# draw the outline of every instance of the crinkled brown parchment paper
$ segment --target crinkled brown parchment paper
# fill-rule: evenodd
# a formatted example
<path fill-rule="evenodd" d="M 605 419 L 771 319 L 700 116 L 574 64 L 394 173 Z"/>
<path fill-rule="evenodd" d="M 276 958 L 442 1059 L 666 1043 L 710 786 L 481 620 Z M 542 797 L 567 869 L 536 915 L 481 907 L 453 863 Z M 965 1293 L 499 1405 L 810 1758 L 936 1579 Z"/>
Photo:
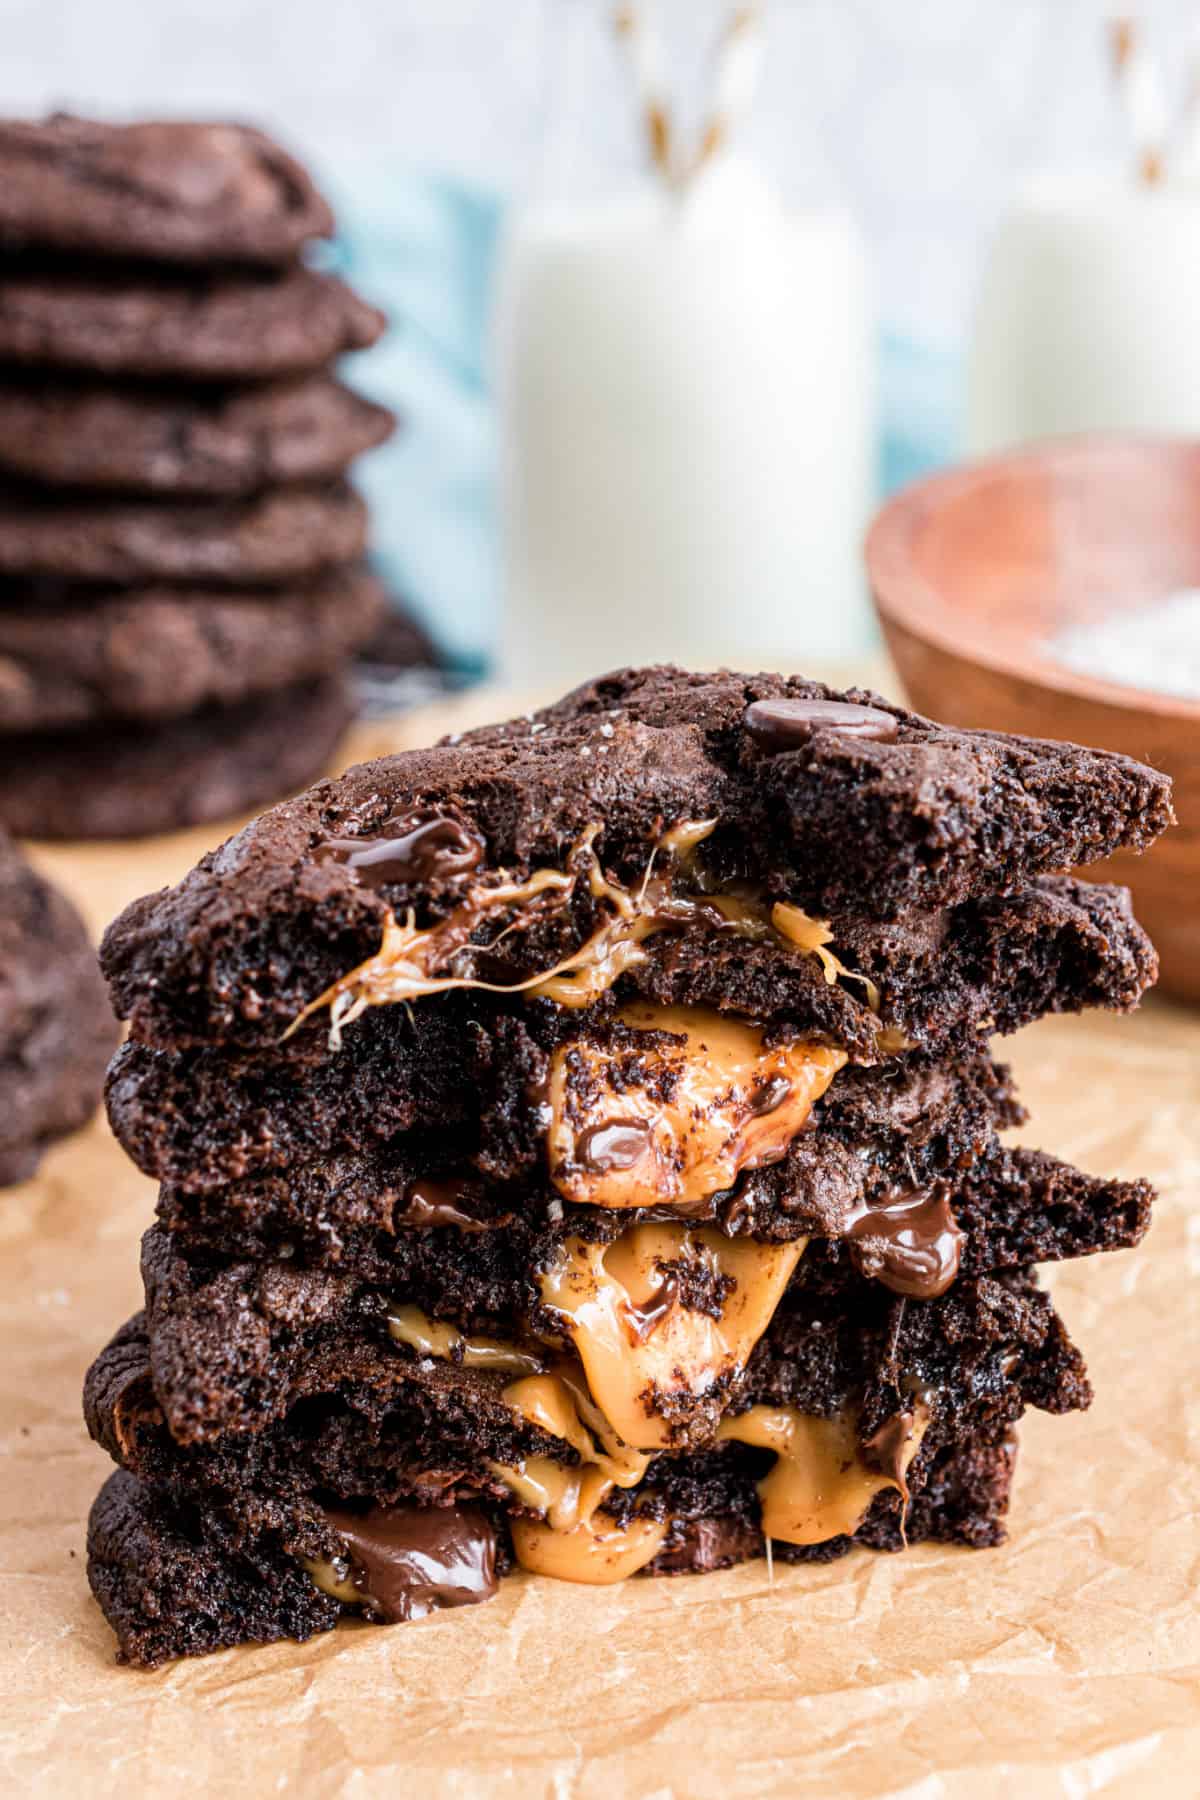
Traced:
<path fill-rule="evenodd" d="M 389 1630 L 350 1624 L 307 1645 L 236 1651 L 146 1674 L 116 1667 L 111 1636 L 85 1585 L 85 1513 L 109 1466 L 82 1427 L 78 1396 L 86 1362 L 139 1301 L 136 1247 L 154 1196 L 99 1124 L 49 1155 L 39 1179 L 0 1197 L 0 1790 L 54 1796 L 487 1795 L 582 1797 L 803 1795 L 946 1797 L 1190 1795 L 1200 1791 L 1200 1380 L 1200 1016 L 1153 1002 L 1133 1019 L 1046 1020 L 1009 1045 L 1033 1119 L 1021 1136 L 1100 1171 L 1150 1175 L 1163 1191 L 1155 1225 L 1142 1250 L 1075 1263 L 1050 1276 L 1070 1328 L 1088 1356 L 1098 1398 L 1086 1416 L 1027 1419 L 1008 1546 L 988 1553 L 922 1547 L 899 1558 L 860 1552 L 825 1567 L 777 1569 L 772 1585 L 761 1561 L 723 1574 L 586 1590 L 517 1575 L 492 1604 Z M 202 832 L 141 847 L 60 847 L 38 854 L 99 925 L 131 896 L 179 876 L 217 834 Z M 375 727 L 369 748 L 401 734 Z"/>

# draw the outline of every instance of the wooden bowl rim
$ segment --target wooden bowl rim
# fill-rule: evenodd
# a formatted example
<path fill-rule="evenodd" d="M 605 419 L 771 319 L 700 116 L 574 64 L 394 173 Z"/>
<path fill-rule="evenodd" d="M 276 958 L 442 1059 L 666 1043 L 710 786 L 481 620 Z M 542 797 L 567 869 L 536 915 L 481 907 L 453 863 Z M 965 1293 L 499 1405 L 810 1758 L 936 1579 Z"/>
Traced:
<path fill-rule="evenodd" d="M 1195 461 L 1200 490 L 1200 440 L 1149 434 L 1089 433 L 1057 437 L 995 456 L 978 459 L 923 477 L 901 489 L 879 509 L 867 532 L 864 549 L 869 580 L 876 606 L 886 624 L 893 623 L 946 654 L 1048 692 L 1064 694 L 1126 713 L 1178 718 L 1200 727 L 1200 702 L 1107 681 L 1066 668 L 1039 653 L 1033 641 L 1023 658 L 979 642 L 966 648 L 957 636 L 929 615 L 931 605 L 941 611 L 948 605 L 945 593 L 923 578 L 913 565 L 911 547 L 917 523 L 999 476 L 1025 474 L 1065 460 L 1086 460 L 1096 454 L 1131 453 Z"/>

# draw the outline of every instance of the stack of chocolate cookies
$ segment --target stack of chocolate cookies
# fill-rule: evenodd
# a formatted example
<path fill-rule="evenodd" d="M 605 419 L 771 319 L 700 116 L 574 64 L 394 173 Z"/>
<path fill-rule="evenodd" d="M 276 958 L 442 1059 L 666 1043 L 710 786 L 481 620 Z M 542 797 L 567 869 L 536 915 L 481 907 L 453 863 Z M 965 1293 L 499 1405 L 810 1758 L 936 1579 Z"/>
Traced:
<path fill-rule="evenodd" d="M 1145 1184 L 1095 1178 L 997 1135 L 1024 1114 L 986 1040 L 1051 1012 L 1133 1007 L 1156 969 L 1125 892 L 1057 872 L 1154 838 L 1172 817 L 1167 779 L 1118 755 L 940 727 L 873 696 L 786 678 L 656 670 L 612 675 L 529 718 L 360 767 L 263 816 L 173 888 L 135 904 L 108 930 L 101 961 L 132 1035 L 111 1066 L 108 1113 L 125 1151 L 161 1183 L 157 1221 L 143 1240 L 144 1308 L 98 1357 L 85 1387 L 89 1428 L 120 1466 L 95 1502 L 89 1577 L 126 1658 L 138 1663 L 328 1629 L 346 1612 L 389 1621 L 484 1599 L 512 1566 L 581 1583 L 712 1568 L 762 1554 L 804 1562 L 931 1539 L 986 1547 L 1002 1539 L 1021 1412 L 1086 1407 L 1087 1373 L 1034 1265 L 1137 1243 L 1153 1199 Z"/>
<path fill-rule="evenodd" d="M 350 461 L 388 436 L 393 416 L 338 382 L 330 366 L 341 353 L 371 344 L 384 320 L 336 278 L 305 266 L 305 246 L 332 230 L 331 213 L 304 170 L 257 130 L 177 122 L 111 126 L 58 116 L 41 123 L 0 122 L 0 817 L 16 832 L 45 837 L 136 835 L 224 816 L 302 786 L 326 764 L 351 713 L 346 663 L 380 621 L 383 596 L 364 564 L 366 508 L 344 479 Z"/>

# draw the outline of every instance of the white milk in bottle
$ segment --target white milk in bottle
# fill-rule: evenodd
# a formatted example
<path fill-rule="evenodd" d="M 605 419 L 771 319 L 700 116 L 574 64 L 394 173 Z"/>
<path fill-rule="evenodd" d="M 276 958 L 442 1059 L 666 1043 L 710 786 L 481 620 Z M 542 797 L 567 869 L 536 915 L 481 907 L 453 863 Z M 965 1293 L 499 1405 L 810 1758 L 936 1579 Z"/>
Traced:
<path fill-rule="evenodd" d="M 526 683 L 578 679 L 629 662 L 666 659 L 693 665 L 786 663 L 852 644 L 866 613 L 859 546 L 872 499 L 874 470 L 872 330 L 862 247 L 849 216 L 840 210 L 791 210 L 756 159 L 726 147 L 683 183 L 650 178 L 607 200 L 530 209 L 513 225 L 503 262 L 495 320 L 507 613 L 503 659 L 509 676 Z"/>
<path fill-rule="evenodd" d="M 985 454 L 1039 438 L 1082 431 L 1127 430 L 1192 435 L 1200 434 L 1200 183 L 1173 178 L 1140 184 L 1098 172 L 1043 177 L 1032 183 L 1007 214 L 992 246 L 977 310 L 969 370 L 967 438 L 970 453 Z"/>
<path fill-rule="evenodd" d="M 1200 431 L 1200 114 L 1196 85 L 1171 81 L 1135 21 L 1121 15 L 1110 25 L 1110 47 L 1116 90 L 1130 140 L 1125 168 L 1046 173 L 1029 183 L 1003 218 L 990 250 L 977 307 L 968 379 L 967 441 L 970 452 L 982 455 L 1034 439 L 1074 432 L 1126 430 L 1194 436 Z"/>

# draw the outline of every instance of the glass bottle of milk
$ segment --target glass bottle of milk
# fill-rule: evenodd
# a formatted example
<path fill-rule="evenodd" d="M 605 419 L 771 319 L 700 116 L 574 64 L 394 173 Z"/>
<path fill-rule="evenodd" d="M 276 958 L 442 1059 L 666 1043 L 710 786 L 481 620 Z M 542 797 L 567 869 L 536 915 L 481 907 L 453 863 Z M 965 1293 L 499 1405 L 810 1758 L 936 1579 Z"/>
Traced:
<path fill-rule="evenodd" d="M 507 674 L 526 685 L 575 680 L 630 662 L 672 660 L 689 665 L 780 666 L 856 647 L 867 627 L 859 547 L 874 489 L 873 338 L 863 251 L 849 214 L 835 207 L 790 204 L 774 167 L 754 152 L 749 129 L 751 47 L 731 45 L 747 66 L 716 74 L 717 106 L 670 149 L 669 59 L 634 54 L 649 165 L 626 172 L 612 131 L 637 126 L 630 72 L 620 83 L 610 6 L 568 7 L 567 54 L 556 92 L 558 128 L 549 134 L 543 191 L 515 214 L 502 263 L 495 322 L 506 602 L 503 660 Z M 601 181 L 580 176 L 585 119 L 595 140 L 608 127 Z M 756 8 L 731 15 L 735 30 L 761 30 Z M 622 22 L 629 32 L 645 24 L 630 7 Z"/>
<path fill-rule="evenodd" d="M 968 373 L 967 448 L 983 456 L 1031 441 L 1070 433 L 1123 431 L 1196 437 L 1200 427 L 1200 40 L 1182 72 L 1168 65 L 1133 16 L 1114 17 L 1108 31 L 1116 108 L 1127 138 L 1121 164 L 1043 173 L 1027 183 L 1001 221 L 987 258 L 977 303 Z"/>

